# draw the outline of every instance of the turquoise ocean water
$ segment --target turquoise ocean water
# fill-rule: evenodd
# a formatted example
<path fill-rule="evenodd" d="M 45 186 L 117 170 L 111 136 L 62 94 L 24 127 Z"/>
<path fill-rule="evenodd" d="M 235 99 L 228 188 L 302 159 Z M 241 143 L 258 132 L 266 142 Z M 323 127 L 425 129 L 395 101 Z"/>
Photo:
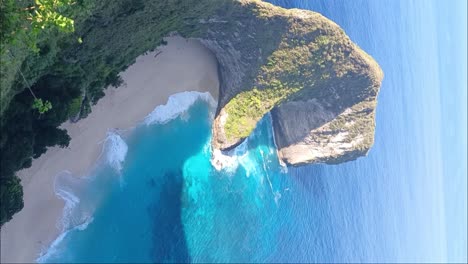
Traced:
<path fill-rule="evenodd" d="M 44 249 L 40 262 L 161 262 L 377 262 L 442 262 L 451 261 L 466 262 L 467 230 L 466 171 L 466 6 L 464 1 L 447 4 L 437 1 L 311 1 L 275 0 L 275 4 L 318 11 L 342 26 L 348 35 L 379 62 L 385 73 L 378 104 L 375 145 L 367 157 L 338 166 L 316 165 L 285 169 L 279 165 L 275 150 L 269 116 L 265 117 L 248 140 L 233 151 L 229 167 L 219 172 L 211 166 L 209 141 L 213 107 L 205 94 L 185 93 L 174 96 L 165 108 L 158 108 L 131 131 L 110 131 L 94 173 L 83 179 L 78 179 L 66 172 L 56 177 L 56 193 L 66 201 L 63 220 L 59 223 L 64 232 L 49 249 Z M 178 100 L 186 103 L 187 109 L 176 108 Z"/>

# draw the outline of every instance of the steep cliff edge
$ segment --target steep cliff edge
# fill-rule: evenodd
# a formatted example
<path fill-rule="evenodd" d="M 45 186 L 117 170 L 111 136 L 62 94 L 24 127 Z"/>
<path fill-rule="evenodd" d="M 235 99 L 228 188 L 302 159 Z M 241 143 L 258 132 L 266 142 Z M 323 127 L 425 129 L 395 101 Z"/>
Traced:
<path fill-rule="evenodd" d="M 57 7 L 53 21 L 62 19 L 61 14 L 74 20 L 74 31 L 65 33 L 52 26 L 38 27 L 31 20 L 41 1 L 0 1 L 2 10 L 0 48 L 0 148 L 1 206 L 0 225 L 11 219 L 12 215 L 23 207 L 22 190 L 16 171 L 31 166 L 33 158 L 39 158 L 50 146 L 66 147 L 70 139 L 65 130 L 58 127 L 68 119 L 86 118 L 95 103 L 103 96 L 105 87 L 120 85 L 118 74 L 134 62 L 138 56 L 164 43 L 163 38 L 175 32 L 183 37 L 198 39 L 215 54 L 218 60 L 221 82 L 219 104 L 213 126 L 213 149 L 224 150 L 233 148 L 247 138 L 263 116 L 271 111 L 279 156 L 289 165 L 318 162 L 335 163 L 354 159 L 366 153 L 373 143 L 376 100 L 383 74 L 373 59 L 351 42 L 339 26 L 317 13 L 295 9 L 288 10 L 257 0 L 101 0 L 81 0 L 67 6 Z M 42 114 L 32 107 L 37 97 L 52 104 L 52 108 Z M 38 35 L 31 39 L 31 32 Z"/>
<path fill-rule="evenodd" d="M 243 0 L 220 10 L 208 21 L 201 21 L 209 28 L 200 38 L 201 42 L 212 50 L 217 57 L 220 65 L 221 84 L 218 110 L 213 126 L 213 136 L 212 145 L 214 149 L 227 150 L 241 143 L 253 130 L 260 119 L 271 110 L 276 140 L 280 158 L 288 164 L 293 165 L 309 163 L 338 163 L 355 159 L 366 154 L 373 143 L 376 100 L 383 74 L 376 62 L 352 42 L 338 25 L 315 12 L 295 9 L 288 10 L 258 1 Z"/>

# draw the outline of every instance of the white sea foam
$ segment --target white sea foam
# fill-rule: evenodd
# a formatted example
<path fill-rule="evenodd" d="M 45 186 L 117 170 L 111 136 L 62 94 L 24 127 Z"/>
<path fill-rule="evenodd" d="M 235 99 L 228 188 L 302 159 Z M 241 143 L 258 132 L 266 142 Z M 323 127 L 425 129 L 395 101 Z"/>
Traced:
<path fill-rule="evenodd" d="M 56 186 L 55 193 L 55 194 L 61 198 L 63 201 L 64 199 L 65 204 L 62 217 L 58 223 L 57 228 L 63 232 L 64 231 L 72 226 L 74 221 L 73 220 L 73 211 L 80 202 L 80 199 L 74 194 L 71 191 L 64 188 L 57 188 Z"/>
<path fill-rule="evenodd" d="M 94 218 L 90 216 L 91 217 L 88 217 L 86 221 L 82 224 L 75 227 L 74 229 L 82 231 L 86 229 L 90 223 L 91 224 L 94 220 Z"/>
<path fill-rule="evenodd" d="M 212 166 L 218 171 L 222 171 L 228 174 L 228 175 L 232 175 L 237 169 L 242 159 L 247 160 L 248 151 L 247 146 L 248 142 L 248 138 L 235 148 L 231 150 L 227 151 L 222 151 L 218 149 L 212 150 L 211 161 Z"/>
<path fill-rule="evenodd" d="M 65 201 L 62 218 L 58 221 L 57 226 L 61 233 L 48 248 L 43 248 L 36 261 L 42 263 L 46 261 L 52 256 L 56 255 L 60 244 L 72 230 L 85 230 L 94 219 L 92 216 L 94 210 L 87 205 L 81 205 L 80 199 L 74 192 L 84 181 L 92 179 L 94 177 L 85 177 L 75 178 L 69 171 L 65 171 L 56 176 L 54 187 L 56 195 Z M 163 124 L 179 116 L 187 120 L 189 117 L 187 112 L 192 105 L 198 100 L 202 100 L 208 103 L 213 110 L 216 106 L 216 102 L 209 93 L 191 92 L 182 92 L 170 96 L 166 105 L 158 106 L 145 118 L 143 123 L 147 125 L 154 124 Z M 120 173 L 128 151 L 128 147 L 121 135 L 121 131 L 113 130 L 109 130 L 106 137 L 101 155 L 99 159 L 110 165 L 114 169 Z M 209 152 L 209 143 L 207 150 Z"/>
<path fill-rule="evenodd" d="M 245 154 L 242 156 L 238 157 L 238 160 L 240 164 L 244 169 L 246 174 L 246 177 L 250 177 L 251 175 L 255 175 L 258 169 L 257 162 L 246 154 Z"/>
<path fill-rule="evenodd" d="M 277 192 L 274 192 L 274 200 L 276 205 L 278 205 L 278 203 L 282 196 L 280 192 L 279 191 L 275 191 Z"/>
<path fill-rule="evenodd" d="M 253 175 L 261 175 L 261 173 L 259 173 L 261 169 L 260 164 L 255 157 L 255 153 L 250 153 L 246 147 L 239 146 L 241 147 L 240 149 L 235 151 L 239 164 L 244 168 L 246 175 L 246 177 L 249 177 Z M 261 164 L 264 164 L 265 160 L 261 160 Z"/>
<path fill-rule="evenodd" d="M 68 231 L 64 232 L 63 232 L 59 235 L 47 249 L 40 253 L 38 258 L 36 260 L 37 263 L 46 263 L 47 260 L 52 256 L 56 254 L 58 246 L 68 234 L 71 230 Z"/>
<path fill-rule="evenodd" d="M 255 129 L 248 138 L 247 138 L 240 144 L 233 149 L 228 151 L 221 151 L 217 149 L 212 150 L 212 154 L 211 163 L 216 170 L 230 173 L 234 173 L 240 164 L 244 168 L 246 172 L 246 176 L 249 177 L 255 173 L 260 169 L 256 161 L 250 154 L 252 150 L 249 150 L 249 142 L 254 138 L 261 136 L 261 130 Z M 270 133 L 268 136 L 271 137 Z"/>
<path fill-rule="evenodd" d="M 222 151 L 218 149 L 212 150 L 211 161 L 212 166 L 218 171 L 222 171 L 230 175 L 234 174 L 240 164 L 246 171 L 246 176 L 249 177 L 255 170 L 255 161 L 253 161 L 249 155 L 248 143 L 250 138 L 254 136 L 258 131 L 254 131 L 253 133 L 240 144 L 233 149 L 228 151 Z"/>
<path fill-rule="evenodd" d="M 119 134 L 115 131 L 109 131 L 106 138 L 105 142 L 104 151 L 107 163 L 118 172 L 120 172 L 128 150 L 128 147 L 126 143 Z"/>
<path fill-rule="evenodd" d="M 256 129 L 244 142 L 232 150 L 223 152 L 216 149 L 212 151 L 211 165 L 217 170 L 229 174 L 230 172 L 235 173 L 238 167 L 241 166 L 245 171 L 245 177 L 254 177 L 260 184 L 260 186 L 267 184 L 268 191 L 272 196 L 277 206 L 282 196 L 281 192 L 275 188 L 271 178 L 269 164 L 277 164 L 271 159 L 277 155 L 273 155 L 276 153 L 276 144 L 267 148 L 263 145 L 250 149 L 249 146 L 249 142 L 256 140 L 261 136 L 261 130 Z M 266 132 L 269 140 L 274 140 L 274 134 L 271 125 Z M 281 166 L 281 172 L 287 172 L 287 166 L 279 160 Z M 270 120 L 271 123 L 271 116 L 269 116 Z M 266 122 L 264 120 L 260 122 Z"/>
<path fill-rule="evenodd" d="M 37 263 L 46 263 L 46 261 L 56 254 L 58 250 L 60 244 L 67 236 L 71 231 L 78 230 L 82 231 L 86 229 L 89 224 L 95 219 L 91 217 L 81 224 L 76 226 L 61 233 L 52 243 L 49 247 L 45 249 L 40 253 L 38 258 L 36 260 Z"/>
<path fill-rule="evenodd" d="M 143 123 L 147 125 L 156 124 L 162 124 L 166 123 L 171 120 L 176 118 L 182 114 L 186 113 L 189 109 L 195 102 L 199 100 L 203 100 L 209 103 L 211 107 L 216 107 L 216 102 L 213 98 L 210 93 L 206 92 L 204 93 L 193 91 L 183 92 L 174 94 L 169 97 L 167 103 L 164 105 L 157 106 L 149 115 L 145 117 Z M 186 115 L 184 119 L 189 119 Z"/>
<path fill-rule="evenodd" d="M 79 188 L 80 184 L 84 183 L 87 179 L 86 177 L 80 178 L 75 177 L 68 171 L 64 171 L 55 177 L 54 188 L 55 194 L 65 202 L 61 219 L 57 223 L 57 227 L 62 233 L 46 248 L 42 249 L 36 262 L 40 263 L 44 263 L 52 256 L 56 255 L 60 244 L 72 230 L 84 230 L 94 220 L 90 212 L 85 212 L 81 206 L 81 200 L 75 193 L 75 189 Z"/>
<path fill-rule="evenodd" d="M 40 263 L 47 261 L 51 257 L 56 255 L 60 244 L 71 231 L 76 230 L 85 230 L 93 220 L 94 206 L 87 201 L 84 205 L 76 193 L 82 193 L 78 190 L 88 187 L 86 187 L 90 180 L 94 180 L 93 176 L 83 177 L 75 177 L 68 171 L 64 171 L 57 175 L 55 179 L 54 186 L 55 194 L 65 202 L 63 210 L 62 216 L 57 223 L 57 228 L 62 232 L 48 248 L 43 248 L 36 261 Z M 127 145 L 117 131 L 109 131 L 105 140 L 101 158 L 119 173 L 122 168 L 122 163 L 124 162 L 128 149 Z"/>
<path fill-rule="evenodd" d="M 234 171 L 236 170 L 238 165 L 237 158 L 236 156 L 231 156 L 225 153 L 218 149 L 214 149 L 212 152 L 211 164 L 217 171 L 226 170 L 230 171 Z"/>

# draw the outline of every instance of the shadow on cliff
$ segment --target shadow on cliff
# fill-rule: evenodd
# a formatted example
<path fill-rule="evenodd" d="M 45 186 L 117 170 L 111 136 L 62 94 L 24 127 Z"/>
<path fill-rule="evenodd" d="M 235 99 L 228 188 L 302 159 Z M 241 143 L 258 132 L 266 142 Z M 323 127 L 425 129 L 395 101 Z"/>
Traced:
<path fill-rule="evenodd" d="M 334 120 L 347 109 L 365 100 L 369 100 L 376 96 L 376 92 L 373 88 L 373 83 L 367 76 L 358 74 L 349 74 L 341 78 L 330 79 L 313 88 L 297 94 L 292 100 L 276 107 L 271 111 L 272 123 L 274 129 L 277 146 L 280 148 L 303 142 L 310 132 L 317 129 Z M 354 114 L 370 114 L 372 109 L 365 108 Z"/>

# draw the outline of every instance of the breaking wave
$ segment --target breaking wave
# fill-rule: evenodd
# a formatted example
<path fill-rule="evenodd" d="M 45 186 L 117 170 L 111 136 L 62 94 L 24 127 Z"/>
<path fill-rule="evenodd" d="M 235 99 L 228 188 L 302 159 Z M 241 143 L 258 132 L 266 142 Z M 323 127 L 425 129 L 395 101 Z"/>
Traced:
<path fill-rule="evenodd" d="M 216 102 L 211 95 L 207 92 L 204 93 L 192 91 L 185 92 L 177 93 L 170 96 L 167 103 L 164 105 L 157 106 L 144 120 L 143 123 L 147 125 L 156 124 L 164 124 L 174 119 L 187 112 L 192 105 L 199 100 L 206 101 L 213 109 L 216 105 Z"/>
<path fill-rule="evenodd" d="M 43 249 L 36 260 L 39 263 L 44 263 L 58 256 L 63 249 L 61 247 L 62 243 L 69 233 L 73 231 L 81 231 L 86 229 L 89 224 L 93 222 L 93 215 L 100 201 L 105 197 L 110 181 L 116 180 L 114 176 L 106 179 L 98 171 L 109 168 L 120 175 L 128 152 L 128 146 L 121 134 L 118 130 L 112 129 L 107 132 L 107 136 L 103 143 L 103 147 L 101 155 L 98 160 L 96 167 L 91 175 L 84 177 L 77 177 L 68 171 L 64 171 L 56 176 L 54 186 L 55 194 L 65 202 L 61 219 L 57 223 L 57 227 L 61 233 L 48 247 Z M 143 125 L 164 124 L 171 120 L 184 115 L 194 103 L 200 100 L 206 101 L 213 110 L 216 106 L 216 102 L 208 92 L 204 93 L 196 92 L 182 92 L 170 96 L 166 105 L 157 106 L 142 122 Z M 119 183 L 122 185 L 122 178 Z M 96 177 L 97 173 L 101 176 Z"/>
<path fill-rule="evenodd" d="M 122 165 L 125 159 L 126 155 L 128 151 L 128 147 L 126 143 L 120 135 L 119 135 L 117 131 L 110 130 L 112 131 L 108 131 L 103 150 L 104 156 L 105 154 L 106 161 L 109 165 L 119 173 L 122 169 Z"/>

